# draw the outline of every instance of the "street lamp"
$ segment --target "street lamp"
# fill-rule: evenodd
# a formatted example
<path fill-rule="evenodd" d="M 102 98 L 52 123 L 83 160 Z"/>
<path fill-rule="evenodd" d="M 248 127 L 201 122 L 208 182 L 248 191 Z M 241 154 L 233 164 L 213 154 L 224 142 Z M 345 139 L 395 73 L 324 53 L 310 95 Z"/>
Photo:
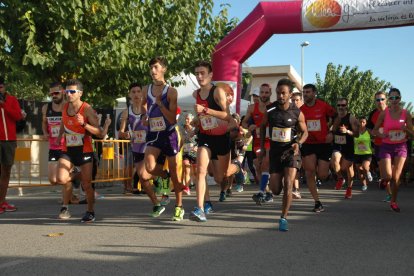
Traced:
<path fill-rule="evenodd" d="M 304 78 L 304 47 L 306 47 L 310 45 L 311 44 L 307 41 L 304 41 L 301 45 L 300 43 L 301 49 L 301 86 L 302 96 L 303 98 L 303 94 Z"/>

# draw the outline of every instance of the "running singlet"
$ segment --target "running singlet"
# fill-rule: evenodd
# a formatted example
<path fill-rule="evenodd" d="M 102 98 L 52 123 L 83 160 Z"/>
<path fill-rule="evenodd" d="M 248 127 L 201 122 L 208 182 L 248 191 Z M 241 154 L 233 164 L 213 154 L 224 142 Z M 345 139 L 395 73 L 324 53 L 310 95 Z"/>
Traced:
<path fill-rule="evenodd" d="M 62 150 L 62 146 L 64 142 L 64 138 L 62 136 L 62 140 L 59 146 L 56 144 L 56 140 L 59 134 L 62 117 L 62 112 L 58 112 L 54 111 L 52 107 L 52 103 L 50 101 L 47 106 L 46 114 L 47 124 L 47 129 L 49 136 L 49 149 L 52 150 Z"/>
<path fill-rule="evenodd" d="M 85 120 L 85 124 L 88 123 L 87 119 L 85 116 L 85 108 L 89 107 L 89 103 L 83 102 L 80 108 L 75 115 L 72 116 L 68 115 L 67 110 L 69 106 L 69 103 L 66 103 L 63 108 L 63 112 L 62 117 L 63 122 L 65 131 L 65 141 L 63 144 L 63 151 L 66 152 L 71 149 L 77 149 L 82 148 L 82 153 L 89 153 L 93 152 L 92 142 L 92 138 L 90 133 L 86 131 L 84 127 L 79 124 L 75 116 L 77 114 L 84 116 Z"/>
<path fill-rule="evenodd" d="M 376 109 L 372 111 L 369 116 L 368 119 L 366 127 L 368 129 L 373 130 L 378 119 L 379 115 L 381 112 L 381 110 Z M 378 137 L 375 137 L 374 142 L 374 144 L 378 146 L 382 144 L 382 138 Z M 383 133 L 383 123 L 379 129 L 380 134 L 381 133 Z"/>
<path fill-rule="evenodd" d="M 396 119 L 393 119 L 390 114 L 389 109 L 390 108 L 386 108 L 384 112 L 385 112 L 384 123 L 384 134 L 386 134 L 386 138 L 383 138 L 382 141 L 384 143 L 391 144 L 395 144 L 402 143 L 407 141 L 406 132 L 401 127 L 405 125 L 406 117 L 406 109 L 402 109 L 401 113 L 400 118 Z"/>
<path fill-rule="evenodd" d="M 354 153 L 357 155 L 365 155 L 372 154 L 371 143 L 371 137 L 368 131 L 366 130 L 365 129 L 364 133 L 360 134 L 358 138 L 354 138 Z"/>
<path fill-rule="evenodd" d="M 149 132 L 157 132 L 170 131 L 175 130 L 175 125 L 177 124 L 172 124 L 165 118 L 156 102 L 156 98 L 153 96 L 152 89 L 153 85 L 151 83 L 148 88 L 147 98 L 147 102 L 148 112 L 147 112 L 149 119 Z M 169 103 L 167 97 L 169 86 L 167 83 L 164 88 L 162 92 L 161 101 L 165 108 L 169 109 Z"/>
<path fill-rule="evenodd" d="M 336 112 L 334 108 L 322 100 L 316 99 L 315 104 L 310 107 L 304 104 L 300 107 L 300 109 L 304 115 L 309 135 L 305 143 L 306 144 L 321 144 L 326 143 L 326 137 L 328 133 L 328 117 L 333 117 Z"/>
<path fill-rule="evenodd" d="M 143 153 L 145 152 L 146 144 L 146 136 L 148 128 L 148 127 L 143 125 L 141 119 L 142 114 L 135 114 L 133 111 L 132 104 L 128 109 L 128 130 L 130 133 L 132 147 L 132 151 L 136 153 Z"/>
<path fill-rule="evenodd" d="M 254 105 L 254 109 L 252 115 L 253 121 L 256 126 L 254 141 L 254 147 L 260 147 L 260 127 L 263 120 L 264 115 L 265 114 L 261 112 L 259 108 L 259 103 L 255 103 Z M 266 128 L 265 147 L 265 148 L 269 148 L 269 130 L 270 129 Z"/>
<path fill-rule="evenodd" d="M 284 146 L 289 145 L 294 141 L 297 136 L 297 129 L 298 119 L 300 114 L 300 110 L 296 106 L 294 103 L 290 103 L 289 108 L 286 110 L 280 109 L 277 103 L 275 102 L 267 106 L 268 117 L 269 127 L 268 127 L 271 138 L 271 145 L 279 146 L 283 147 Z"/>
<path fill-rule="evenodd" d="M 340 132 L 339 128 L 335 131 L 334 136 L 334 144 L 335 144 L 343 146 L 345 145 L 354 147 L 353 146 L 353 140 L 354 142 L 353 136 L 349 135 L 348 133 L 344 133 Z M 352 129 L 350 121 L 350 118 L 351 114 L 349 113 L 347 113 L 344 117 L 340 119 L 340 121 L 339 126 L 340 126 L 344 125 L 348 131 Z"/>
<path fill-rule="evenodd" d="M 222 135 L 226 134 L 227 130 L 228 122 L 213 116 L 202 113 L 198 115 L 200 122 L 200 126 L 199 133 L 213 136 Z M 217 104 L 214 98 L 214 91 L 216 87 L 213 85 L 209 92 L 207 99 L 202 99 L 200 95 L 200 88 L 197 93 L 196 103 L 210 109 L 219 111 L 223 111 L 221 107 Z"/>

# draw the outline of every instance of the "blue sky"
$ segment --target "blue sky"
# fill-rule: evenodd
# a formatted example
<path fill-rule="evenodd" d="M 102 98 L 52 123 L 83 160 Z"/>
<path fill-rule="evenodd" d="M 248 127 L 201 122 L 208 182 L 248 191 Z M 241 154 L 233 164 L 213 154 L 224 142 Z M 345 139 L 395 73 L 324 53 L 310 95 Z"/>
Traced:
<path fill-rule="evenodd" d="M 390 82 L 392 86 L 400 89 L 403 101 L 414 103 L 414 92 L 411 87 L 414 77 L 414 26 L 405 27 L 326 33 L 292 34 L 274 35 L 246 61 L 249 66 L 292 65 L 300 76 L 301 72 L 301 49 L 300 44 L 305 41 L 309 41 L 310 45 L 304 49 L 305 75 L 304 79 L 306 83 L 315 82 L 315 74 L 319 73 L 324 76 L 327 64 L 331 62 L 335 64 L 348 65 L 352 67 L 357 66 L 361 71 L 372 70 L 375 77 Z M 231 5 L 228 9 L 230 17 L 237 17 L 241 21 L 249 14 L 260 1 L 256 0 L 215 0 L 215 13 L 219 8 L 220 4 L 227 3 Z"/>

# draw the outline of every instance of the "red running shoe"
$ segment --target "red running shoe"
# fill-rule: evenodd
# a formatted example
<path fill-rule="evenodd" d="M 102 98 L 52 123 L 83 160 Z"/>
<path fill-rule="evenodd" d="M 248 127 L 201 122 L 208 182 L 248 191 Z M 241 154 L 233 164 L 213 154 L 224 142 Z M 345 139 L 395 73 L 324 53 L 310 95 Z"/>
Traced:
<path fill-rule="evenodd" d="M 5 201 L 4 200 L 3 204 L 1 204 L 0 208 L 7 212 L 13 212 L 17 210 L 17 209 L 14 205 L 10 204 Z"/>
<path fill-rule="evenodd" d="M 353 188 L 349 187 L 346 189 L 345 198 L 346 199 L 351 199 L 352 197 L 352 189 Z"/>
<path fill-rule="evenodd" d="M 390 205 L 391 209 L 396 212 L 400 212 L 400 208 L 398 206 L 396 202 L 392 202 Z"/>
<path fill-rule="evenodd" d="M 345 181 L 343 178 L 338 178 L 338 179 L 335 186 L 335 190 L 341 190 L 342 186 L 344 185 Z"/>

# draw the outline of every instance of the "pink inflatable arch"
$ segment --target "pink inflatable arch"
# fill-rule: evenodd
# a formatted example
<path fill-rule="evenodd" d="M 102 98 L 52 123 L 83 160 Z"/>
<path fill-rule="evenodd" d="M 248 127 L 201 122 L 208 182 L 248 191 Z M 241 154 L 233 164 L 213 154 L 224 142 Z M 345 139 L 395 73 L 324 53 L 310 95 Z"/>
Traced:
<path fill-rule="evenodd" d="M 274 34 L 316 32 L 338 31 L 360 29 L 381 28 L 414 25 L 414 1 L 408 0 L 319 0 L 287 1 L 281 0 L 279 1 L 266 1 L 260 2 L 248 16 L 216 46 L 212 55 L 213 77 L 216 82 L 228 82 L 237 92 L 237 97 L 235 97 L 237 112 L 240 112 L 241 64 Z"/>

